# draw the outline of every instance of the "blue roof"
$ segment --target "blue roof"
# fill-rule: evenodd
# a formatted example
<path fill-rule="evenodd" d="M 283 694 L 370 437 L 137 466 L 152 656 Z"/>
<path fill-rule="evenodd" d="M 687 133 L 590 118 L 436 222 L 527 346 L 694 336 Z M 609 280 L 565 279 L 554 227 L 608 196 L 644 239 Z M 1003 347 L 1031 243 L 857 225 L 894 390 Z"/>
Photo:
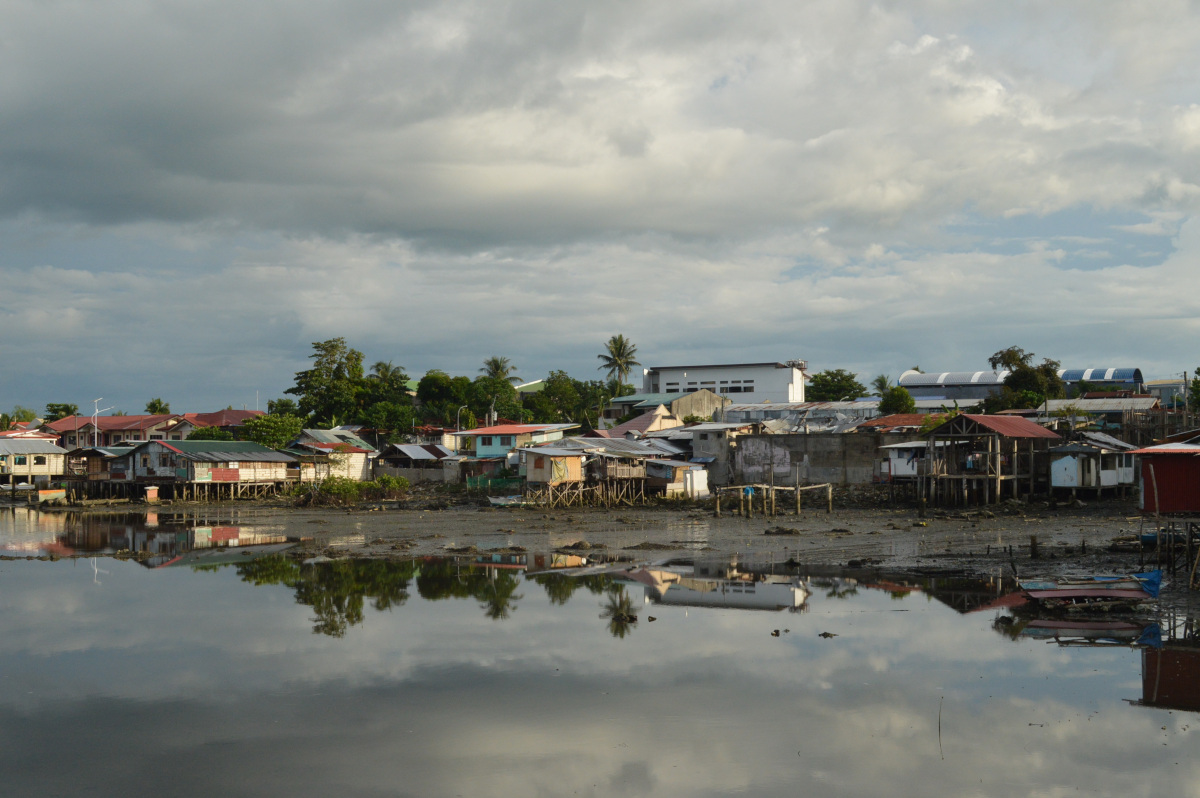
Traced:
<path fill-rule="evenodd" d="M 1099 383 L 1104 382 L 1135 383 L 1140 384 L 1144 382 L 1140 369 L 1134 368 L 1111 368 L 1068 369 L 1059 371 L 1059 377 L 1066 382 L 1077 382 L 1082 381 Z"/>

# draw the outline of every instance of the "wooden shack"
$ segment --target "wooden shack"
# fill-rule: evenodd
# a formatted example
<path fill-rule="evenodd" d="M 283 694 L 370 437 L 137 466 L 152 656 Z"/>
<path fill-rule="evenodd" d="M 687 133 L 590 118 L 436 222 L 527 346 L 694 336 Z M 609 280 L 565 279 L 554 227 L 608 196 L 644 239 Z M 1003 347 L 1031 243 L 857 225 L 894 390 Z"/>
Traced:
<path fill-rule="evenodd" d="M 1073 493 L 1079 490 L 1093 491 L 1099 497 L 1106 488 L 1113 492 L 1131 488 L 1137 484 L 1137 476 L 1134 464 L 1135 457 L 1129 453 L 1136 447 L 1101 433 L 1082 433 L 1078 439 L 1049 449 L 1051 488 L 1057 490 L 1069 490 Z"/>
<path fill-rule="evenodd" d="M 23 483 L 47 482 L 64 474 L 67 451 L 47 440 L 22 438 L 2 438 L 0 442 L 0 484 L 13 485 Z"/>
<path fill-rule="evenodd" d="M 919 495 L 937 504 L 983 504 L 1000 502 L 1005 494 L 1016 498 L 1022 491 L 1037 492 L 1040 487 L 1049 488 L 1048 460 L 1047 451 L 1052 442 L 1062 440 L 1060 436 L 1026 419 L 1012 416 L 961 414 L 951 418 L 931 431 L 927 437 L 927 474 L 918 480 Z"/>

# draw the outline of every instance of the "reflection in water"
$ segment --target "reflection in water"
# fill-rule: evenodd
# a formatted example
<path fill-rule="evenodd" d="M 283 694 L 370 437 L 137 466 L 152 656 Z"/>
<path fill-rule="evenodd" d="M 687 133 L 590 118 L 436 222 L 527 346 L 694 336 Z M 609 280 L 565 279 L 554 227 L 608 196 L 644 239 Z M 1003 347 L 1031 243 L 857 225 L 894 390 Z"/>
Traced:
<path fill-rule="evenodd" d="M 607 628 L 613 637 L 623 639 L 631 632 L 638 620 L 637 614 L 634 610 L 632 600 L 623 586 L 618 586 L 615 591 L 609 594 L 600 617 L 608 620 Z"/>
<path fill-rule="evenodd" d="M 1162 646 L 1065 644 L 1068 640 L 1012 634 L 1012 627 L 1044 628 L 1013 609 L 1003 583 L 983 578 L 801 578 L 812 591 L 795 614 L 661 600 L 627 566 L 575 576 L 557 572 L 527 576 L 513 563 L 299 559 L 293 553 L 238 559 L 234 564 L 152 570 L 122 560 L 0 562 L 0 740 L 5 794 L 336 795 L 754 795 L 1127 795 L 1193 793 L 1200 778 L 1197 645 L 1191 613 L 1158 611 L 1145 619 L 1161 628 Z M 669 596 L 691 581 L 775 590 L 795 573 L 647 564 Z M 778 612 L 797 603 L 789 598 L 770 602 Z M 640 622 L 613 620 L 640 611 Z"/>

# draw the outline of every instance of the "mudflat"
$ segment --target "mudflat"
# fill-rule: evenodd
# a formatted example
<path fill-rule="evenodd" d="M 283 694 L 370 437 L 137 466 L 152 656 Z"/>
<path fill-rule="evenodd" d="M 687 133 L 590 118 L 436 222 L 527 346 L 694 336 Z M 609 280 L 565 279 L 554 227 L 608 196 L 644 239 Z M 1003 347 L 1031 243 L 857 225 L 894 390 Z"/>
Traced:
<path fill-rule="evenodd" d="M 260 505 L 240 514 L 246 523 L 279 526 L 304 541 L 306 549 L 334 556 L 433 556 L 529 551 L 572 551 L 597 559 L 657 559 L 695 557 L 737 557 L 745 561 L 793 562 L 807 567 L 903 570 L 961 570 L 1028 575 L 1124 572 L 1154 562 L 1155 552 L 1111 551 L 1112 540 L 1154 528 L 1140 517 L 1133 502 L 1115 500 L 1085 504 L 1012 503 L 986 508 L 927 512 L 923 518 L 915 508 L 804 509 L 800 515 L 789 512 L 770 517 L 725 514 L 717 519 L 708 507 L 558 508 L 454 506 L 431 509 L 362 508 L 352 509 L 308 509 Z"/>

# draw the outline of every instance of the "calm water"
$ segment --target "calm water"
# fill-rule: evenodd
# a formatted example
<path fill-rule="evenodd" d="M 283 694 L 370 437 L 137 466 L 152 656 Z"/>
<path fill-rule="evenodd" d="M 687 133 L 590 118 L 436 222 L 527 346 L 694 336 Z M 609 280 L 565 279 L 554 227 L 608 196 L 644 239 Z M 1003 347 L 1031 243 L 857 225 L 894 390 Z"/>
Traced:
<path fill-rule="evenodd" d="M 4 795 L 345 795 L 349 796 L 688 795 L 813 796 L 1200 795 L 1200 714 L 1184 709 L 1200 676 L 1180 618 L 1157 618 L 1168 640 L 1164 648 L 1066 645 L 1021 633 L 1006 610 L 988 608 L 1003 591 L 995 582 L 948 580 L 906 586 L 809 579 L 807 598 L 783 578 L 750 585 L 673 574 L 653 568 L 576 580 L 444 561 L 298 563 L 268 552 L 284 531 L 211 519 L 179 525 L 164 517 L 151 529 L 134 518 L 82 519 L 0 510 L 0 553 L 22 559 L 0 561 L 0 765 Z M 40 553 L 109 552 L 122 548 L 156 552 L 145 564 L 112 558 L 25 560 Z M 214 543 L 254 543 L 249 549 L 185 549 Z"/>

